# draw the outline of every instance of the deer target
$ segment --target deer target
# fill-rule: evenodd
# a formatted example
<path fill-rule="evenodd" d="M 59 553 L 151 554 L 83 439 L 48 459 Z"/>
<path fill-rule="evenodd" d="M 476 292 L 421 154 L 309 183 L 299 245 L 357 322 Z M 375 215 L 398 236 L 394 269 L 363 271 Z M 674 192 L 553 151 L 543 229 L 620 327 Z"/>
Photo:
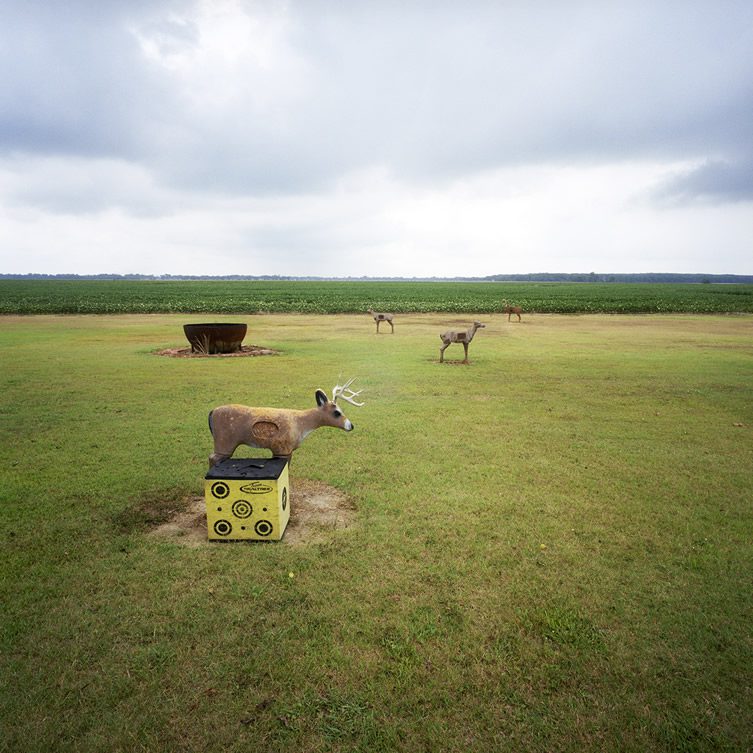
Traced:
<path fill-rule="evenodd" d="M 338 403 L 339 399 L 358 407 L 365 404 L 354 399 L 362 392 L 350 389 L 353 379 L 342 385 L 337 385 L 333 388 L 331 401 L 322 389 L 315 390 L 316 407 L 309 410 L 301 410 L 255 407 L 233 404 L 217 407 L 209 413 L 209 426 L 214 442 L 213 452 L 209 457 L 209 469 L 229 458 L 240 445 L 271 450 L 274 457 L 290 458 L 294 450 L 298 448 L 308 434 L 324 425 L 350 432 L 354 429 L 353 423 L 345 416 Z M 214 496 L 221 499 L 230 492 L 225 486 L 224 492 L 219 484 L 212 487 Z"/>

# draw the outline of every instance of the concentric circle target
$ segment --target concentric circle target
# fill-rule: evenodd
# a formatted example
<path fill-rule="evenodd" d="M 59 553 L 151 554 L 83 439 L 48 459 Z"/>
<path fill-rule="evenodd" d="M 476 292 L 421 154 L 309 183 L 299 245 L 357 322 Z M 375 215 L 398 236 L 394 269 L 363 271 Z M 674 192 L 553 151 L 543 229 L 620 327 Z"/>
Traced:
<path fill-rule="evenodd" d="M 255 532 L 260 536 L 267 536 L 271 534 L 273 529 L 272 523 L 266 520 L 259 520 L 255 526 Z"/>
<path fill-rule="evenodd" d="M 249 517 L 252 515 L 253 511 L 252 505 L 245 499 L 239 499 L 232 504 L 232 513 L 238 518 L 244 519 Z"/>
<path fill-rule="evenodd" d="M 214 530 L 217 535 L 221 536 L 225 536 L 229 535 L 232 531 L 232 526 L 230 522 L 226 520 L 217 520 L 214 524 Z"/>
<path fill-rule="evenodd" d="M 230 491 L 229 486 L 225 483 L 220 481 L 213 484 L 211 488 L 211 492 L 214 497 L 218 499 L 223 499 L 227 497 Z"/>
<path fill-rule="evenodd" d="M 286 487 L 283 488 L 282 497 L 282 511 L 286 510 L 288 493 Z"/>

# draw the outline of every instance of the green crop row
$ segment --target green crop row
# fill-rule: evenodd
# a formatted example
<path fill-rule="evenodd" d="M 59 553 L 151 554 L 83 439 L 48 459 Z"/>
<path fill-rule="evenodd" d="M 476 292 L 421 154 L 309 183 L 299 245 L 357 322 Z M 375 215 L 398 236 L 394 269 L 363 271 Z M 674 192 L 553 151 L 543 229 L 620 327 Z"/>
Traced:
<path fill-rule="evenodd" d="M 552 313 L 753 313 L 753 285 L 734 284 L 508 283 L 419 282 L 219 281 L 0 280 L 0 314 L 67 314 L 186 313 L 243 314 L 254 313 L 309 313 L 324 314 L 364 312 L 368 308 L 399 313 L 501 313 L 507 304 L 521 306 L 525 312 Z"/>

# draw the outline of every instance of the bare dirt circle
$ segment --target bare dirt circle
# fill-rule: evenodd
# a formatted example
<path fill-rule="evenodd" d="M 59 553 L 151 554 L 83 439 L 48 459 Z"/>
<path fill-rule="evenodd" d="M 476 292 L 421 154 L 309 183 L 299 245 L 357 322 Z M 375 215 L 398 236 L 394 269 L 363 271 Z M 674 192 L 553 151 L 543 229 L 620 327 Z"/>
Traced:
<path fill-rule="evenodd" d="M 333 530 L 343 529 L 352 525 L 355 519 L 355 506 L 345 493 L 322 482 L 304 479 L 290 479 L 290 519 L 280 543 L 296 546 L 324 541 Z M 196 496 L 188 499 L 188 506 L 152 530 L 151 535 L 166 538 L 176 543 L 191 547 L 230 543 L 260 543 L 255 541 L 238 542 L 226 542 L 210 541 L 207 537 L 207 517 L 204 497 Z"/>
<path fill-rule="evenodd" d="M 193 352 L 190 347 L 164 349 L 156 351 L 156 355 L 184 358 L 217 358 L 248 357 L 274 355 L 278 355 L 279 351 L 255 345 L 243 345 L 240 350 L 230 353 L 220 353 L 212 354 L 197 352 Z"/>

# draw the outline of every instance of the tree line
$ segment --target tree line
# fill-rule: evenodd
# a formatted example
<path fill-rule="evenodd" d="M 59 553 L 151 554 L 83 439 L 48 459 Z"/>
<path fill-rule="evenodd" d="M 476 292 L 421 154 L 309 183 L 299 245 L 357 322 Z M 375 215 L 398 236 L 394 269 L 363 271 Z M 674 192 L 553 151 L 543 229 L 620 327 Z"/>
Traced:
<path fill-rule="evenodd" d="M 590 282 L 607 283 L 728 283 L 753 284 L 753 275 L 686 273 L 592 273 L 552 273 L 498 274 L 482 277 L 371 277 L 367 276 L 329 277 L 269 275 L 184 275 L 110 274 L 106 273 L 85 275 L 69 273 L 51 274 L 38 273 L 16 274 L 0 274 L 0 279 L 17 280 L 102 280 L 211 281 L 255 281 L 324 281 L 427 282 L 569 282 L 586 283 Z"/>

